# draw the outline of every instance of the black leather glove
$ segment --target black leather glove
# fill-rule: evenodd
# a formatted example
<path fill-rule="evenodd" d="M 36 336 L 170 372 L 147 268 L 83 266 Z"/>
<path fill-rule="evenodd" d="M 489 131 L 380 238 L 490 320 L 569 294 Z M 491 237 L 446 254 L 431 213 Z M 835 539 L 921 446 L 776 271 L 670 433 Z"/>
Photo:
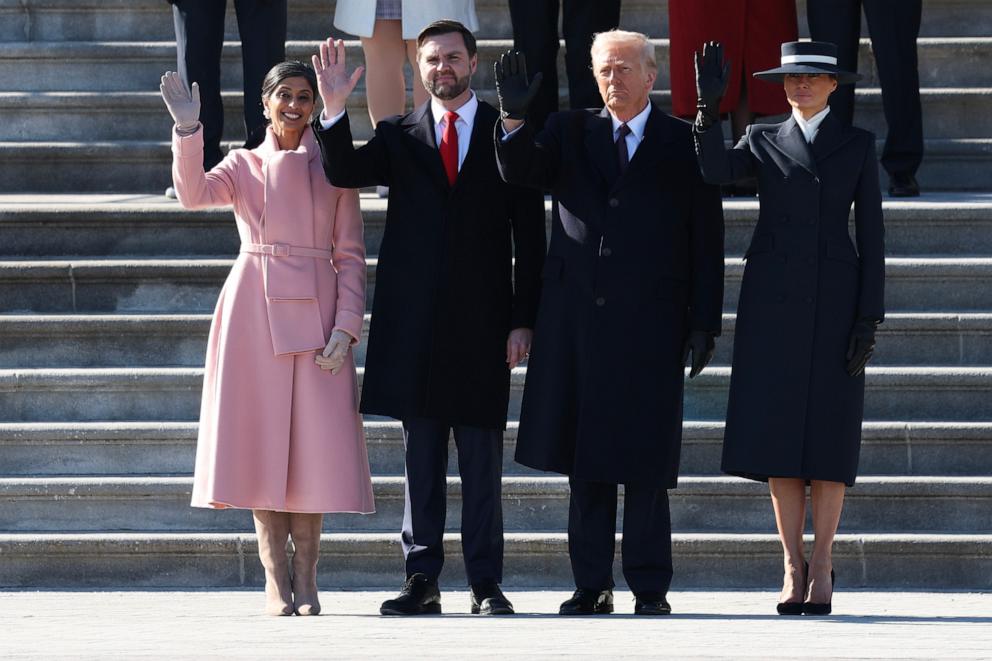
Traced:
<path fill-rule="evenodd" d="M 869 318 L 862 318 L 857 320 L 851 331 L 848 350 L 846 355 L 847 361 L 847 371 L 850 376 L 854 377 L 862 374 L 866 365 L 872 356 L 875 345 L 875 334 L 878 322 Z"/>
<path fill-rule="evenodd" d="M 685 367 L 688 363 L 690 351 L 692 355 L 692 366 L 690 370 L 689 378 L 693 378 L 699 374 L 709 363 L 714 355 L 715 347 L 715 342 L 714 337 L 711 333 L 704 331 L 691 331 L 686 339 L 684 345 L 682 362 Z"/>
<path fill-rule="evenodd" d="M 729 61 L 724 63 L 722 45 L 718 42 L 712 41 L 704 44 L 702 51 L 695 52 L 695 66 L 697 97 L 697 116 L 695 125 L 699 131 L 705 131 L 714 123 L 719 120 L 719 110 L 720 102 L 726 90 L 729 80 Z"/>
<path fill-rule="evenodd" d="M 507 50 L 494 65 L 495 84 L 502 118 L 521 120 L 525 118 L 528 108 L 537 93 L 543 78 L 542 73 L 538 73 L 528 82 L 525 57 L 522 53 Z"/>

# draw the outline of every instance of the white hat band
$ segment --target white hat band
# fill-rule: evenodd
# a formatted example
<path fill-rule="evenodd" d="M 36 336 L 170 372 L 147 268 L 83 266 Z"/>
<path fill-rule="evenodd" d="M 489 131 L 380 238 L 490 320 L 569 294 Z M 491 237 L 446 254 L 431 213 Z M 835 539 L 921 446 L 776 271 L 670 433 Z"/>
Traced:
<path fill-rule="evenodd" d="M 823 63 L 837 66 L 837 58 L 828 56 L 816 55 L 790 55 L 781 57 L 781 65 L 792 64 L 817 63 Z"/>

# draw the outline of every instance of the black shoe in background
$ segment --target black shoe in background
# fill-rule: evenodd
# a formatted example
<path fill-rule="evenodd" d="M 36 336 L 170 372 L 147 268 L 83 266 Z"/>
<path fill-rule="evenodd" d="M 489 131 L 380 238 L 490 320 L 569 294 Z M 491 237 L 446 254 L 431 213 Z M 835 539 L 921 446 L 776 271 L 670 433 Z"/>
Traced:
<path fill-rule="evenodd" d="M 383 602 L 380 608 L 381 615 L 394 616 L 403 616 L 441 613 L 440 592 L 436 581 L 429 578 L 426 574 L 416 573 L 409 577 L 397 597 Z"/>
<path fill-rule="evenodd" d="M 471 601 L 471 610 L 472 614 L 491 615 L 513 615 L 514 611 L 512 604 L 505 596 L 496 582 L 490 581 L 481 583 L 473 584 L 470 589 Z"/>
<path fill-rule="evenodd" d="M 613 602 L 613 594 L 611 589 L 601 590 L 593 590 L 578 588 L 574 593 L 572 597 L 561 604 L 559 614 L 565 616 L 594 615 L 612 613 L 614 609 Z"/>
<path fill-rule="evenodd" d="M 640 595 L 635 595 L 635 606 L 634 615 L 656 616 L 671 615 L 671 607 L 664 595 L 653 593 L 645 593 Z"/>
<path fill-rule="evenodd" d="M 918 182 L 913 174 L 895 174 L 890 177 L 889 195 L 892 197 L 918 197 L 920 194 L 920 188 Z"/>

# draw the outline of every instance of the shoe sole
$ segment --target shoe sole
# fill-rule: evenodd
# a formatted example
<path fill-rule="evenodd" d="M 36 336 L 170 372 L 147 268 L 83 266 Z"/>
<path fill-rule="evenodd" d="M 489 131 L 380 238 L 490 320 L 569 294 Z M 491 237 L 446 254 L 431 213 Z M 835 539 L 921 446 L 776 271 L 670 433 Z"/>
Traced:
<path fill-rule="evenodd" d="M 599 607 L 590 612 L 585 612 L 567 613 L 559 611 L 559 616 L 570 617 L 576 617 L 602 615 L 612 614 L 614 612 L 614 608 L 612 605 L 607 607 Z"/>
<path fill-rule="evenodd" d="M 430 604 L 414 612 L 398 610 L 384 607 L 380 608 L 380 614 L 384 616 L 406 616 L 429 615 L 438 615 L 442 614 L 441 604 Z"/>
<path fill-rule="evenodd" d="M 481 615 L 485 616 L 490 615 L 496 616 L 509 615 L 515 615 L 515 610 L 507 608 L 487 609 L 483 610 L 478 607 L 473 605 L 471 608 L 471 613 L 477 615 Z"/>

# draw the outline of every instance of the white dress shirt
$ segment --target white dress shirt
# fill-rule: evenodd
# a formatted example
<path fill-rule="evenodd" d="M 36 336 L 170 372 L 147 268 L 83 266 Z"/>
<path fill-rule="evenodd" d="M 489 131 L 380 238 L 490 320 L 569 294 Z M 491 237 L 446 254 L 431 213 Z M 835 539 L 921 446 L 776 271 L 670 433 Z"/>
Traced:
<path fill-rule="evenodd" d="M 459 116 L 455 123 L 455 129 L 458 136 L 458 169 L 460 170 L 467 155 L 475 118 L 479 104 L 476 96 L 473 91 L 468 101 L 454 111 Z M 431 97 L 431 111 L 434 121 L 434 125 L 436 144 L 440 148 L 443 132 L 446 124 L 445 115 L 448 111 L 437 99 Z M 346 111 L 342 112 L 327 120 L 323 111 L 320 116 L 321 127 L 326 130 L 335 124 L 344 116 Z"/>
<path fill-rule="evenodd" d="M 803 117 L 801 112 L 794 107 L 792 111 L 793 116 L 803 133 L 807 143 L 812 144 L 815 138 L 821 123 L 830 111 L 830 106 L 828 105 L 821 111 L 808 120 Z"/>
<path fill-rule="evenodd" d="M 625 123 L 631 131 L 626 135 L 626 140 L 628 155 L 628 160 L 632 160 L 636 150 L 643 139 L 646 123 L 651 111 L 651 103 L 649 101 L 644 109 L 637 115 Z M 611 111 L 610 116 L 612 121 L 613 131 L 613 140 L 615 144 L 618 139 L 620 127 L 623 124 Z"/>

